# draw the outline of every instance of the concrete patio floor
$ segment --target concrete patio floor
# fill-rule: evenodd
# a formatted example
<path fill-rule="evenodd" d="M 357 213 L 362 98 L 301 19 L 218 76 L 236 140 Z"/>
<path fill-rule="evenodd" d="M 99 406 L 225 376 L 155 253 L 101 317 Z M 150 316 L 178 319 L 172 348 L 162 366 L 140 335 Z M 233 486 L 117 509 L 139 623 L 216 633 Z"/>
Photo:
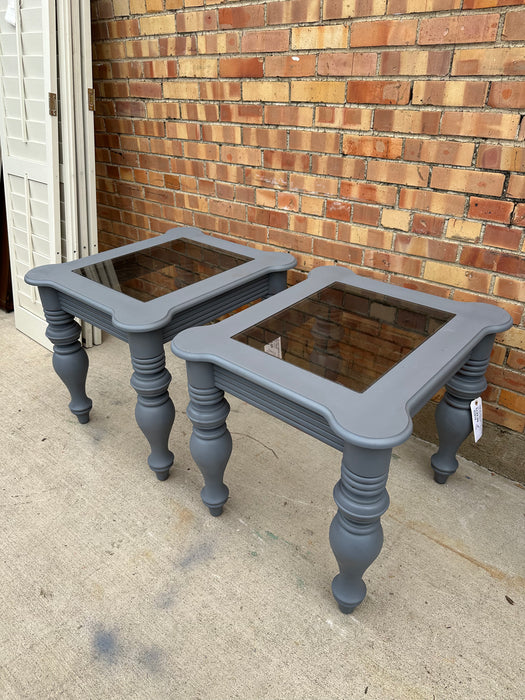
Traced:
<path fill-rule="evenodd" d="M 331 491 L 339 475 L 340 454 L 232 397 L 229 424 L 235 447 L 225 476 L 231 495 L 222 517 L 212 519 L 200 500 L 201 477 L 190 456 L 184 364 L 167 351 L 177 415 L 170 444 L 176 456 L 170 479 L 159 483 L 146 465 L 147 444 L 134 421 L 135 394 L 129 383 L 131 368 L 126 344 L 107 336 L 103 344 L 89 350 L 88 392 L 94 403 L 90 423 L 81 426 L 67 409 L 68 395 L 52 369 L 50 353 L 15 330 L 13 316 L 0 312 L 0 499 L 0 545 L 2 608 L 0 619 L 0 699 L 75 699 L 294 700 L 521 699 L 525 698 L 525 489 L 462 458 L 458 473 L 443 487 L 433 483 L 429 461 L 435 446 L 414 438 L 394 450 L 388 487 L 392 504 L 382 520 L 386 540 L 381 554 L 365 575 L 369 595 L 352 616 L 340 614 L 329 589 L 337 568 L 328 543 L 328 528 L 335 511 Z"/>

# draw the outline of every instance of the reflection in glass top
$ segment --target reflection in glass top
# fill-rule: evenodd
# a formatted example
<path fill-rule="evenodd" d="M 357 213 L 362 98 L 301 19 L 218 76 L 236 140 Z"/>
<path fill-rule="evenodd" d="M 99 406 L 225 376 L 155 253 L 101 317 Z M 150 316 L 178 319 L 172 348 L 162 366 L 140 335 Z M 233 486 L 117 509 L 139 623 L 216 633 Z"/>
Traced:
<path fill-rule="evenodd" d="M 451 314 L 343 284 L 335 283 L 235 336 L 233 338 L 327 379 L 334 381 L 356 392 L 363 392 L 454 316 Z"/>
<path fill-rule="evenodd" d="M 215 247 L 182 238 L 166 243 L 152 246 L 144 250 L 80 268 L 76 269 L 75 272 L 96 282 L 121 292 L 136 299 L 146 302 L 233 268 L 253 259 L 247 256 L 235 254 Z"/>

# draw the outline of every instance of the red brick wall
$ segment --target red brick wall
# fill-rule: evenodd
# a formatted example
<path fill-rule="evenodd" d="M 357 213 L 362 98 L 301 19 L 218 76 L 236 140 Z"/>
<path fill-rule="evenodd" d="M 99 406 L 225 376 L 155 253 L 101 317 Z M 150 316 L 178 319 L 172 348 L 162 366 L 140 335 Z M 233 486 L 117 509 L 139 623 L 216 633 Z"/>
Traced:
<path fill-rule="evenodd" d="M 486 419 L 522 434 L 525 428 L 524 224 L 525 216 L 525 78 L 525 0 L 291 0 L 268 2 L 224 0 L 96 0 L 92 1 L 100 246 L 112 247 L 157 234 L 174 225 L 191 224 L 209 232 L 255 245 L 289 249 L 300 261 L 293 280 L 317 265 L 340 263 L 362 274 L 459 300 L 496 302 L 510 312 L 516 325 L 497 342 L 488 374 L 490 384 L 484 396 Z"/>

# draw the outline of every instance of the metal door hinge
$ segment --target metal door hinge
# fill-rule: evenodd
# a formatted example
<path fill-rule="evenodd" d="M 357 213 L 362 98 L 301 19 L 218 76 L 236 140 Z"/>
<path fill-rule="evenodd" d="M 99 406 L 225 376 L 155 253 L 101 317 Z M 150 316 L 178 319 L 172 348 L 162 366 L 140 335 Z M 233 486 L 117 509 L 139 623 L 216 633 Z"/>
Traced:
<path fill-rule="evenodd" d="M 95 90 L 92 88 L 88 88 L 88 105 L 89 111 L 95 111 Z"/>
<path fill-rule="evenodd" d="M 56 93 L 49 93 L 49 114 L 52 116 L 57 116 L 57 97 Z"/>

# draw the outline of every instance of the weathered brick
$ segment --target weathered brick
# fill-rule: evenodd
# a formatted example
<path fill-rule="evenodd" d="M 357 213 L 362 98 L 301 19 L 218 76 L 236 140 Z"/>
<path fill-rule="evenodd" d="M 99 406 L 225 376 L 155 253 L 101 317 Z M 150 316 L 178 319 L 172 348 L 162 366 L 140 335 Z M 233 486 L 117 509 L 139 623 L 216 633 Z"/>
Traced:
<path fill-rule="evenodd" d="M 481 223 L 462 219 L 449 219 L 447 226 L 447 230 L 446 234 L 447 238 L 457 238 L 472 241 L 476 241 L 480 239 L 482 227 Z"/>
<path fill-rule="evenodd" d="M 491 48 L 459 49 L 455 51 L 451 72 L 451 76 L 460 75 L 525 75 L 525 60 L 522 48 L 507 48 Z"/>
<path fill-rule="evenodd" d="M 391 209 L 383 208 L 381 216 L 381 225 L 388 228 L 405 231 L 408 231 L 410 226 L 410 212 L 396 209 Z"/>
<path fill-rule="evenodd" d="M 306 192 L 312 194 L 332 196 L 336 195 L 338 187 L 338 182 L 336 178 L 320 177 L 316 177 L 308 175 L 300 175 L 293 172 L 290 176 L 290 190 Z"/>
<path fill-rule="evenodd" d="M 515 139 L 519 125 L 519 115 L 489 112 L 491 113 L 444 112 L 441 127 L 441 133 L 445 135 L 452 135 L 512 140 L 510 139 Z"/>
<path fill-rule="evenodd" d="M 414 277 L 419 277 L 421 272 L 422 262 L 416 258 L 379 251 L 369 250 L 365 250 L 364 257 L 364 264 L 375 269 L 381 269 L 390 272 L 395 272 Z"/>
<path fill-rule="evenodd" d="M 284 150 L 287 146 L 287 132 L 283 129 L 242 127 L 242 144 L 250 146 L 257 146 L 263 148 L 279 149 Z"/>
<path fill-rule="evenodd" d="M 511 174 L 507 188 L 507 196 L 512 198 L 525 199 L 525 176 Z"/>
<path fill-rule="evenodd" d="M 195 36 L 184 36 L 171 37 L 160 37 L 157 41 L 158 48 L 157 52 L 162 56 L 192 55 L 197 53 L 197 40 Z"/>
<path fill-rule="evenodd" d="M 177 77 L 177 62 L 173 59 L 156 59 L 158 60 L 143 61 L 142 66 L 143 74 L 144 78 L 172 78 Z M 127 78 L 134 77 L 128 74 Z"/>
<path fill-rule="evenodd" d="M 256 57 L 236 57 L 232 58 L 219 58 L 219 71 L 221 78 L 233 78 L 250 77 L 255 78 L 263 76 L 263 59 Z"/>
<path fill-rule="evenodd" d="M 502 34 L 502 39 L 509 41 L 523 41 L 525 36 L 525 10 L 522 9 L 508 12 L 506 16 Z"/>
<path fill-rule="evenodd" d="M 365 173 L 365 160 L 357 158 L 349 158 L 331 155 L 320 155 L 312 154 L 311 169 L 312 173 L 347 179 L 364 179 Z"/>
<path fill-rule="evenodd" d="M 322 197 L 317 197 L 307 196 L 303 194 L 301 198 L 301 212 L 304 214 L 308 214 L 317 216 L 322 217 L 324 213 L 324 209 L 325 199 Z"/>
<path fill-rule="evenodd" d="M 259 5 L 239 6 L 219 8 L 218 13 L 219 29 L 229 29 L 253 27 L 260 27 L 264 25 L 264 4 Z"/>
<path fill-rule="evenodd" d="M 217 121 L 219 112 L 217 105 L 208 103 L 194 103 L 188 102 L 179 104 L 181 118 L 184 119 L 194 121 L 206 121 L 210 122 Z"/>
<path fill-rule="evenodd" d="M 385 51 L 381 53 L 380 71 L 380 75 L 433 75 L 442 76 L 448 74 L 451 59 L 452 55 L 452 51 L 429 51 L 398 50 L 394 51 Z"/>
<path fill-rule="evenodd" d="M 479 219 L 504 223 L 509 223 L 513 208 L 513 203 L 500 200 L 487 199 L 475 197 L 471 197 L 468 214 L 469 218 Z"/>
<path fill-rule="evenodd" d="M 284 212 L 280 212 L 273 210 L 264 209 L 253 207 L 247 207 L 248 222 L 284 229 L 286 229 L 288 224 L 288 214 Z"/>
<path fill-rule="evenodd" d="M 308 131 L 290 130 L 289 137 L 289 148 L 293 150 L 303 150 L 311 152 L 334 153 L 339 153 L 340 148 L 339 144 L 340 140 L 339 134 L 335 133 L 330 133 L 315 131 Z"/>
<path fill-rule="evenodd" d="M 283 105 L 267 105 L 265 108 L 265 123 L 268 125 L 288 125 L 308 127 L 312 125 L 313 117 L 313 107 L 303 107 Z"/>
<path fill-rule="evenodd" d="M 312 239 L 308 236 L 303 235 L 292 232 L 273 229 L 270 228 L 268 232 L 268 243 L 275 246 L 284 248 L 288 251 L 292 250 L 311 253 L 312 249 Z"/>
<path fill-rule="evenodd" d="M 482 107 L 485 103 L 488 87 L 488 81 L 475 82 L 471 81 L 448 81 L 414 81 L 413 89 L 412 104 L 433 105 L 456 106 L 463 107 L 467 106 L 476 107 Z"/>
<path fill-rule="evenodd" d="M 491 224 L 487 224 L 483 238 L 484 245 L 513 250 L 518 251 L 520 246 L 522 231 L 520 228 L 511 228 L 503 226 L 499 226 Z"/>
<path fill-rule="evenodd" d="M 197 37 L 193 36 L 192 39 L 197 41 L 197 53 L 202 54 L 219 54 L 238 53 L 240 48 L 240 33 L 235 31 L 230 31 L 218 34 L 214 33 L 204 34 L 198 35 Z"/>
<path fill-rule="evenodd" d="M 291 101 L 299 102 L 345 103 L 345 98 L 346 86 L 344 82 L 328 81 L 294 81 L 291 85 Z"/>
<path fill-rule="evenodd" d="M 391 249 L 393 237 L 391 232 L 369 227 L 357 226 L 353 224 L 340 224 L 338 232 L 339 240 L 348 242 L 362 247 L 371 248 L 380 248 L 386 250 Z"/>
<path fill-rule="evenodd" d="M 292 193 L 277 192 L 277 208 L 281 210 L 294 211 L 299 211 L 299 196 Z"/>
<path fill-rule="evenodd" d="M 266 30 L 260 31 L 250 31 L 243 34 L 241 42 L 241 51 L 248 53 L 252 52 L 263 53 L 268 52 L 270 53 L 287 51 L 289 47 L 289 43 L 290 39 L 289 30 Z"/>
<path fill-rule="evenodd" d="M 244 146 L 222 146 L 221 151 L 221 156 L 222 160 L 228 163 L 233 163 L 254 166 L 259 166 L 261 163 L 261 151 L 257 148 L 248 148 Z"/>
<path fill-rule="evenodd" d="M 258 169 L 245 169 L 245 184 L 257 187 L 273 187 L 279 189 L 287 188 L 288 184 L 288 174 L 278 170 Z"/>
<path fill-rule="evenodd" d="M 242 88 L 242 94 L 243 100 L 248 102 L 252 101 L 269 102 L 289 102 L 289 84 L 285 81 L 267 81 L 259 80 L 257 81 L 244 81 Z"/>
<path fill-rule="evenodd" d="M 463 214 L 465 203 L 465 198 L 463 195 L 435 192 L 423 190 L 402 188 L 400 192 L 399 202 L 399 206 L 404 209 L 414 209 L 433 213 L 459 216 Z"/>
<path fill-rule="evenodd" d="M 218 29 L 217 14 L 216 10 L 206 10 L 204 11 L 190 11 L 177 13 L 176 18 L 176 29 L 178 33 L 206 31 Z M 175 26 L 173 30 L 167 31 L 164 28 L 164 32 L 160 30 L 156 33 L 163 34 L 175 33 Z M 176 15 L 169 15 L 173 22 Z M 165 18 L 158 18 L 162 20 Z M 145 21 L 142 19 L 141 23 Z"/>
<path fill-rule="evenodd" d="M 263 119 L 263 109 L 261 105 L 249 104 L 250 105 L 238 104 L 233 104 L 223 103 L 220 108 L 221 122 L 237 122 L 255 124 L 261 124 Z"/>
<path fill-rule="evenodd" d="M 446 264 L 429 260 L 425 264 L 424 279 L 455 287 L 487 293 L 490 287 L 491 277 L 490 273 L 474 270 L 466 269 L 450 264 Z"/>
<path fill-rule="evenodd" d="M 206 172 L 207 176 L 215 180 L 219 180 L 236 183 L 242 182 L 244 177 L 244 166 L 233 165 L 229 165 L 222 163 L 218 163 L 208 162 L 206 165 Z"/>
<path fill-rule="evenodd" d="M 325 0 L 323 6 L 323 20 L 354 18 L 352 17 L 381 15 L 385 14 L 387 5 L 387 0 Z"/>
<path fill-rule="evenodd" d="M 366 135 L 353 134 L 343 136 L 343 153 L 347 155 L 389 159 L 393 160 L 401 158 L 403 146 L 403 141 L 401 138 L 381 137 L 368 136 Z"/>
<path fill-rule="evenodd" d="M 290 216 L 290 226 L 291 230 L 308 234 L 312 236 L 318 236 L 333 240 L 336 238 L 336 224 L 332 221 L 328 221 L 325 219 L 314 218 L 310 216 L 298 215 L 295 214 Z"/>
<path fill-rule="evenodd" d="M 264 167 L 282 170 L 305 172 L 308 171 L 310 163 L 310 159 L 308 154 L 295 153 L 288 151 L 279 151 L 265 150 L 263 156 Z"/>
<path fill-rule="evenodd" d="M 408 20 L 396 19 L 394 20 L 354 21 L 351 26 L 350 45 L 352 47 L 391 46 L 402 45 L 411 45 L 415 43 L 418 20 Z"/>
<path fill-rule="evenodd" d="M 310 50 L 317 49 L 346 48 L 348 40 L 348 27 L 342 24 L 340 25 L 323 25 L 312 27 L 292 27 L 291 45 L 293 50 Z"/>
<path fill-rule="evenodd" d="M 436 167 L 433 168 L 430 186 L 437 189 L 450 190 L 478 194 L 498 196 L 502 194 L 505 176 L 499 173 L 490 173 L 482 172 L 477 170 L 473 171 L 451 168 Z"/>
<path fill-rule="evenodd" d="M 499 404 L 508 408 L 516 412 L 521 414 L 525 414 L 525 396 L 521 394 L 504 389 L 500 392 Z"/>
<path fill-rule="evenodd" d="M 195 123 L 181 122 L 177 121 L 175 122 L 168 122 L 166 126 L 166 134 L 168 138 L 190 140 L 200 140 L 200 125 Z"/>
<path fill-rule="evenodd" d="M 241 83 L 238 81 L 208 81 L 199 82 L 201 100 L 231 101 L 240 100 L 241 96 Z"/>
<path fill-rule="evenodd" d="M 205 143 L 199 143 L 189 142 L 184 145 L 184 153 L 186 157 L 194 159 L 211 160 L 219 160 L 219 146 L 215 144 Z"/>
<path fill-rule="evenodd" d="M 423 187 L 427 186 L 430 169 L 425 165 L 415 165 L 402 163 L 374 161 L 369 162 L 367 173 L 367 179 L 384 182 L 402 184 L 410 186 Z"/>
<path fill-rule="evenodd" d="M 440 115 L 438 112 L 417 110 L 396 110 L 382 109 L 378 108 L 375 111 L 373 127 L 377 131 L 388 131 L 412 134 L 416 133 L 429 134 L 437 134 L 439 130 Z"/>
<path fill-rule="evenodd" d="M 418 44 L 451 44 L 491 42 L 496 38 L 499 21 L 499 14 L 474 15 L 465 13 L 464 15 L 443 17 L 435 17 L 421 19 Z"/>
<path fill-rule="evenodd" d="M 481 144 L 478 151 L 477 166 L 481 168 L 525 172 L 525 147 L 516 147 L 496 145 Z"/>
<path fill-rule="evenodd" d="M 265 77 L 306 77 L 315 75 L 315 69 L 316 57 L 313 55 L 281 56 L 269 56 L 266 58 L 265 71 Z"/>
<path fill-rule="evenodd" d="M 375 75 L 377 63 L 377 53 L 373 52 L 333 53 L 328 53 L 324 52 L 319 56 L 318 63 L 318 75 L 348 76 L 370 76 Z"/>
<path fill-rule="evenodd" d="M 214 78 L 218 77 L 217 60 L 216 58 L 204 58 L 200 56 L 193 56 L 195 57 L 179 58 L 178 63 L 179 77 L 199 77 Z"/>
<path fill-rule="evenodd" d="M 354 203 L 352 210 L 352 221 L 359 224 L 364 224 L 372 226 L 376 226 L 379 224 L 381 208 L 376 206 Z"/>
<path fill-rule="evenodd" d="M 495 82 L 491 83 L 488 102 L 489 106 L 496 108 L 509 109 L 514 109 L 525 108 L 525 81 L 506 81 L 502 82 Z"/>
<path fill-rule="evenodd" d="M 521 370 L 525 370 L 525 352 L 517 350 L 511 349 L 507 358 L 507 366 L 513 369 Z"/>
<path fill-rule="evenodd" d="M 449 141 L 426 140 L 416 139 L 406 139 L 405 144 L 404 158 L 407 160 L 421 161 L 427 163 L 436 163 L 454 165 L 467 166 L 471 165 L 474 151 L 474 144 Z"/>
<path fill-rule="evenodd" d="M 313 254 L 332 260 L 336 263 L 350 263 L 357 264 L 361 263 L 362 255 L 360 248 L 354 248 L 345 243 L 341 243 L 334 241 L 330 241 L 319 238 L 315 238 L 313 242 Z"/>
<path fill-rule="evenodd" d="M 411 235 L 397 234 L 395 238 L 394 247 L 394 251 L 410 255 L 412 255 L 433 260 L 440 260 L 446 262 L 454 262 L 456 258 L 458 248 L 457 244 L 434 239 Z"/>
<path fill-rule="evenodd" d="M 231 219 L 236 219 L 244 221 L 246 218 L 246 205 L 227 201 L 223 201 L 212 198 L 209 203 L 209 209 L 211 214 Z"/>
<path fill-rule="evenodd" d="M 271 2 L 267 3 L 267 21 L 269 25 L 280 24 L 297 24 L 302 23 L 315 22 L 320 19 L 320 0 L 309 0 L 307 3 L 302 0 L 287 0 L 279 2 Z"/>
<path fill-rule="evenodd" d="M 175 14 L 162 14 L 149 17 L 142 17 L 140 20 L 140 31 L 143 36 L 150 35 L 155 36 L 171 34 L 174 34 L 176 29 L 175 20 Z"/>
<path fill-rule="evenodd" d="M 357 108 L 316 106 L 315 119 L 316 126 L 330 127 L 341 129 L 346 129 L 368 130 L 371 126 L 373 110 L 361 107 Z"/>
<path fill-rule="evenodd" d="M 202 127 L 202 135 L 203 141 L 210 141 L 220 143 L 231 143 L 240 144 L 242 139 L 241 134 L 241 127 L 237 126 L 232 126 L 217 124 L 204 124 Z"/>
<path fill-rule="evenodd" d="M 347 82 L 347 103 L 382 104 L 394 104 L 405 105 L 409 103 L 411 84 L 407 81 L 399 81 L 389 80 L 383 81 L 375 80 L 371 81 L 363 80 L 356 80 Z"/>
<path fill-rule="evenodd" d="M 521 226 L 525 226 L 525 203 L 517 203 L 512 216 L 512 223 Z M 524 245 L 524 253 L 525 251 L 525 243 Z"/>
<path fill-rule="evenodd" d="M 347 181 L 342 181 L 340 189 L 341 197 L 344 198 L 378 204 L 384 204 L 392 206 L 396 199 L 396 188 L 392 186 L 382 185 L 377 185 L 370 183 L 363 183 Z"/>
<path fill-rule="evenodd" d="M 151 119 L 175 119 L 180 118 L 180 106 L 178 103 L 166 102 L 155 102 L 147 104 L 147 117 Z"/>

